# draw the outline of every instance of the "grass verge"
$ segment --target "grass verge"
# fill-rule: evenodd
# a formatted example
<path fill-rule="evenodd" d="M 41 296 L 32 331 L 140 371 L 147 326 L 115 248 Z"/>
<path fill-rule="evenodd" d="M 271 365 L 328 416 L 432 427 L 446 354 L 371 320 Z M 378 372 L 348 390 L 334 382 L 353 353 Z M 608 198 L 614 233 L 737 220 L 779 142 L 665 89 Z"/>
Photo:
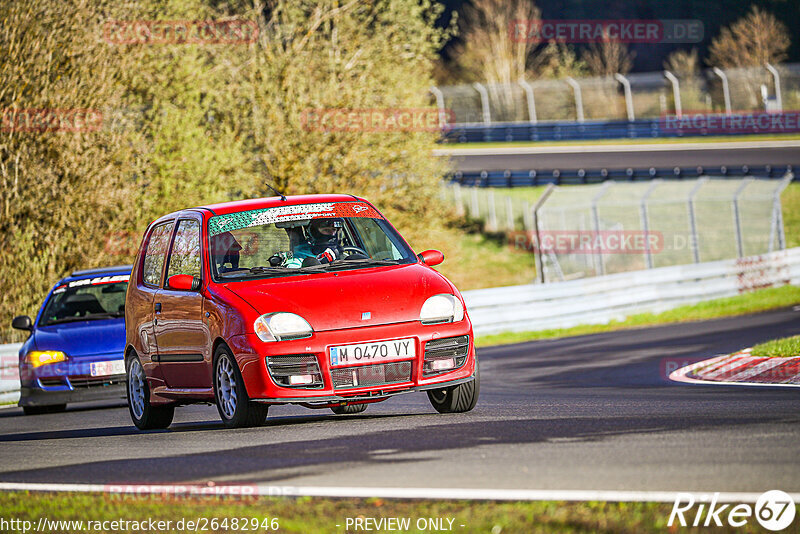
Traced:
<path fill-rule="evenodd" d="M 758 357 L 791 357 L 800 356 L 800 335 L 774 340 L 757 345 L 752 350 L 752 355 Z"/>
<path fill-rule="evenodd" d="M 475 342 L 478 347 L 516 343 L 540 339 L 548 339 L 600 333 L 634 328 L 711 319 L 748 314 L 791 306 L 800 302 L 800 287 L 784 286 L 777 288 L 768 288 L 732 297 L 717 299 L 690 305 L 685 305 L 664 312 L 635 314 L 621 321 L 613 321 L 607 324 L 585 325 L 562 329 L 555 329 L 527 332 L 517 332 L 480 336 L 476 336 Z"/>
<path fill-rule="evenodd" d="M 471 533 L 517 533 L 664 532 L 672 503 L 613 503 L 597 502 L 575 503 L 543 501 L 535 502 L 438 501 L 414 500 L 290 498 L 131 496 L 97 494 L 8 492 L 0 494 L 0 516 L 33 522 L 34 529 L 40 518 L 67 521 L 111 521 L 117 520 L 138 521 L 146 520 L 171 521 L 173 526 L 160 532 L 176 532 L 175 524 L 182 519 L 191 520 L 216 518 L 219 526 L 209 531 L 238 532 L 245 530 L 231 528 L 233 518 L 259 521 L 276 518 L 281 533 L 332 533 L 353 532 L 357 529 L 345 529 L 347 518 L 409 518 L 411 527 L 405 532 L 429 532 L 437 529 L 421 530 L 415 527 L 418 520 L 430 518 L 444 520 L 452 519 L 452 531 Z M 83 531 L 73 526 L 48 530 L 69 533 Z M 148 528 L 140 529 L 126 528 L 114 532 L 150 532 Z M 221 528 L 222 518 L 228 518 L 228 528 Z M 376 529 L 372 532 L 395 532 L 395 530 Z M 259 527 L 256 532 L 272 532 Z"/>
<path fill-rule="evenodd" d="M 661 138 L 631 139 L 624 138 L 618 139 L 586 140 L 551 141 L 488 142 L 456 143 L 443 143 L 436 147 L 445 150 L 452 149 L 504 148 L 525 147 L 573 146 L 586 146 L 631 145 L 682 144 L 736 142 L 758 142 L 800 140 L 800 135 L 793 133 L 791 134 L 762 135 L 720 136 L 705 137 Z"/>

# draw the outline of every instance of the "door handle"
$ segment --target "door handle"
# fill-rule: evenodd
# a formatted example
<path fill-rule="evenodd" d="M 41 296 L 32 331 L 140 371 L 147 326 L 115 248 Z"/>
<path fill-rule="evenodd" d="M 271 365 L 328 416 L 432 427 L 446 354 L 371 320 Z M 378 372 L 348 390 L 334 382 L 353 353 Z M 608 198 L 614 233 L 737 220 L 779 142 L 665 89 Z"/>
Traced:
<path fill-rule="evenodd" d="M 162 309 L 162 305 L 159 301 L 159 303 L 155 303 L 154 307 L 155 313 L 160 313 Z"/>

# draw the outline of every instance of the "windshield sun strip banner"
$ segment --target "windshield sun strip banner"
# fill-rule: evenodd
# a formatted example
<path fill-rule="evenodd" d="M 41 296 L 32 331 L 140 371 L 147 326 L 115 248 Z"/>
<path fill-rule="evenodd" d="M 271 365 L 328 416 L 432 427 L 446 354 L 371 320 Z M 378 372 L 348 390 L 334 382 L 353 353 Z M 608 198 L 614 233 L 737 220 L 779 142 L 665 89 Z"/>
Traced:
<path fill-rule="evenodd" d="M 365 202 L 335 202 L 329 203 L 304 204 L 252 210 L 212 217 L 208 222 L 209 234 L 213 237 L 222 233 L 240 229 L 287 221 L 287 222 L 298 221 L 329 217 L 346 218 L 363 218 L 384 219 L 378 211 Z"/>
<path fill-rule="evenodd" d="M 54 289 L 52 293 L 60 293 L 65 291 L 69 288 L 80 287 L 90 285 L 99 285 L 123 282 L 129 282 L 130 275 L 126 274 L 122 275 L 106 276 L 76 280 L 61 285 Z"/>

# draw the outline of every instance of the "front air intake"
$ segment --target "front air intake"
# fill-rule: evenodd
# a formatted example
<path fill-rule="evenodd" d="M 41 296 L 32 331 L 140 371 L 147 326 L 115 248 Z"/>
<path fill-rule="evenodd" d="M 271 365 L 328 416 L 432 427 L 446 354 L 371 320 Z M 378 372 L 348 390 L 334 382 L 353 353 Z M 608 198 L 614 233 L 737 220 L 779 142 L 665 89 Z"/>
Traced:
<path fill-rule="evenodd" d="M 275 383 L 282 387 L 319 389 L 323 387 L 323 383 L 322 376 L 316 356 L 309 354 L 302 354 L 300 355 L 284 355 L 268 356 L 266 359 L 269 372 Z"/>
<path fill-rule="evenodd" d="M 428 341 L 425 346 L 425 350 L 423 368 L 423 376 L 427 377 L 450 372 L 461 367 L 465 364 L 467 358 L 469 346 L 469 335 L 445 338 Z"/>

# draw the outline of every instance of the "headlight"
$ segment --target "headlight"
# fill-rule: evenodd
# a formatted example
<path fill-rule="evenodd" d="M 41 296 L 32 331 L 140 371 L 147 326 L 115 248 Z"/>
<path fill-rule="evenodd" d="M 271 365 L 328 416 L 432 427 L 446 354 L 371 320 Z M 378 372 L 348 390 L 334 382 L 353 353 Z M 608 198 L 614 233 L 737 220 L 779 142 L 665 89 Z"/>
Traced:
<path fill-rule="evenodd" d="M 460 300 L 452 294 L 440 294 L 430 297 L 423 305 L 420 314 L 420 319 L 423 324 L 432 324 L 456 322 L 464 319 L 464 309 Z"/>
<path fill-rule="evenodd" d="M 30 365 L 34 368 L 50 364 L 66 361 L 67 357 L 65 353 L 58 351 L 31 351 L 25 356 Z"/>
<path fill-rule="evenodd" d="M 312 328 L 306 320 L 300 316 L 292 313 L 278 312 L 279 313 L 266 314 L 259 317 L 254 324 L 254 330 L 257 335 L 262 341 L 267 342 L 305 338 L 311 336 L 313 332 Z"/>

